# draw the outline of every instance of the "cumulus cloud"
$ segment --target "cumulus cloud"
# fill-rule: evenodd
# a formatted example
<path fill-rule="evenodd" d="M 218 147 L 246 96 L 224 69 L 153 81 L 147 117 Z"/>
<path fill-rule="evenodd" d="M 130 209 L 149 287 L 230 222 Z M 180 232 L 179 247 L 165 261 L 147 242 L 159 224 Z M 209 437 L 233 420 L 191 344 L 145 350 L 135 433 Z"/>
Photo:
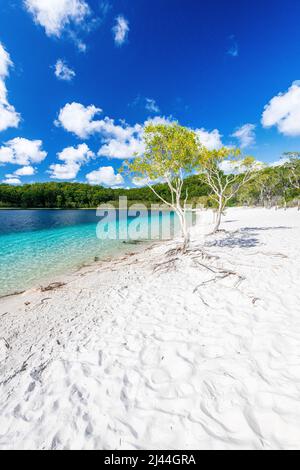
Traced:
<path fill-rule="evenodd" d="M 34 167 L 30 166 L 25 166 L 15 171 L 11 174 L 6 174 L 3 183 L 13 185 L 19 185 L 22 183 L 20 177 L 27 176 L 31 176 L 35 174 L 36 173 L 36 169 Z"/>
<path fill-rule="evenodd" d="M 59 163 L 50 165 L 49 169 L 50 177 L 54 179 L 65 180 L 75 179 L 83 164 L 87 163 L 87 162 L 96 155 L 92 152 L 86 144 L 81 144 L 76 147 L 67 147 L 61 152 L 57 154 L 58 160 L 63 163 Z"/>
<path fill-rule="evenodd" d="M 71 82 L 76 75 L 75 71 L 70 68 L 66 63 L 66 62 L 61 59 L 58 59 L 55 65 L 55 75 L 59 80 Z"/>
<path fill-rule="evenodd" d="M 300 82 L 296 81 L 292 85 L 285 93 L 280 93 L 276 96 L 272 98 L 270 102 L 265 106 L 262 118 L 262 125 L 266 128 L 276 126 L 279 132 L 287 136 L 300 136 Z"/>
<path fill-rule="evenodd" d="M 151 180 L 148 178 L 142 178 L 134 177 L 133 179 L 132 177 L 132 182 L 135 186 L 139 187 L 143 187 L 147 185 L 147 184 L 151 184 Z"/>
<path fill-rule="evenodd" d="M 236 130 L 231 136 L 239 140 L 241 148 L 244 148 L 249 147 L 255 144 L 256 140 L 255 132 L 256 126 L 253 124 L 246 124 Z"/>
<path fill-rule="evenodd" d="M 115 129 L 112 128 L 110 133 L 106 133 L 103 139 L 107 142 L 99 149 L 98 156 L 102 156 L 110 158 L 122 159 L 133 158 L 136 153 L 140 154 L 144 152 L 143 133 L 143 126 L 137 125 L 132 127 L 127 125 L 124 133 L 120 132 L 119 126 L 115 126 Z"/>
<path fill-rule="evenodd" d="M 167 125 L 176 121 L 171 117 L 157 116 L 147 119 L 144 123 L 140 124 L 130 125 L 123 121 L 117 123 L 112 119 L 108 117 L 101 119 L 94 119 L 98 114 L 102 113 L 102 109 L 92 105 L 86 107 L 79 103 L 74 102 L 70 104 L 67 104 L 60 110 L 56 125 L 61 127 L 74 134 L 79 138 L 86 139 L 94 134 L 98 134 L 102 142 L 102 144 L 98 152 L 98 156 L 110 158 L 121 159 L 134 158 L 135 154 L 141 154 L 145 151 L 143 139 L 145 125 L 153 124 L 156 125 L 160 124 Z M 210 132 L 202 128 L 195 131 L 197 134 L 201 143 L 209 149 L 217 149 L 223 146 L 220 131 L 216 129 Z"/>
<path fill-rule="evenodd" d="M 0 41 L 0 132 L 12 127 L 13 128 L 18 127 L 20 120 L 20 115 L 16 111 L 14 107 L 8 102 L 7 91 L 5 80 L 9 74 L 9 70 L 13 65 L 13 64 L 8 53 Z"/>
<path fill-rule="evenodd" d="M 271 165 L 268 166 L 273 167 L 279 167 L 285 165 L 285 164 L 290 162 L 291 159 L 288 157 L 283 157 L 269 164 Z"/>
<path fill-rule="evenodd" d="M 65 130 L 74 134 L 79 138 L 86 139 L 96 132 L 101 132 L 103 120 L 94 120 L 94 117 L 102 112 L 102 110 L 92 105 L 86 107 L 79 103 L 74 102 L 66 104 L 60 111 L 59 114 L 58 119 L 55 124 L 64 128 Z"/>
<path fill-rule="evenodd" d="M 89 183 L 95 185 L 102 185 L 110 187 L 119 187 L 123 185 L 124 181 L 123 176 L 115 172 L 114 168 L 111 165 L 106 167 L 101 167 L 97 170 L 93 171 L 85 176 Z"/>
<path fill-rule="evenodd" d="M 19 176 L 31 176 L 35 174 L 36 173 L 36 169 L 34 167 L 30 166 L 25 166 L 19 169 L 14 172 L 14 175 Z"/>
<path fill-rule="evenodd" d="M 144 145 L 142 141 L 139 137 L 132 137 L 125 141 L 120 141 L 116 139 L 112 139 L 106 144 L 101 147 L 98 153 L 98 156 L 104 156 L 109 158 L 124 159 L 128 159 L 133 158 L 135 154 L 139 154 L 143 153 L 144 149 Z"/>
<path fill-rule="evenodd" d="M 120 15 L 115 19 L 115 24 L 113 28 L 114 39 L 116 44 L 116 45 L 120 46 L 124 44 L 128 36 L 129 30 L 129 24 L 128 20 L 126 20 L 124 16 Z"/>
<path fill-rule="evenodd" d="M 0 164 L 11 164 L 23 166 L 28 166 L 32 163 L 39 163 L 43 161 L 47 156 L 47 152 L 42 150 L 42 145 L 43 145 L 41 140 L 30 140 L 23 138 L 19 137 L 6 142 L 4 146 L 0 147 Z"/>
<path fill-rule="evenodd" d="M 114 121 L 107 118 L 106 125 L 102 130 L 102 138 L 105 144 L 99 149 L 98 156 L 102 156 L 110 158 L 123 159 L 135 158 L 135 154 L 141 154 L 144 152 L 145 148 L 143 139 L 145 126 L 151 123 L 154 124 L 170 124 L 172 121 L 168 118 L 156 116 L 156 117 L 149 119 L 142 124 L 135 124 L 134 126 L 130 126 L 124 122 L 122 126 L 114 124 Z"/>
<path fill-rule="evenodd" d="M 247 170 L 241 161 L 234 161 L 226 160 L 228 161 L 223 161 L 219 166 L 222 171 L 226 174 L 241 174 L 243 173 Z M 264 163 L 259 161 L 255 161 L 251 167 L 253 171 L 255 170 L 259 170 L 263 169 L 265 165 Z"/>
<path fill-rule="evenodd" d="M 76 41 L 80 50 L 85 50 L 85 45 L 77 37 L 76 32 L 78 28 L 82 28 L 86 29 L 87 25 L 87 19 L 91 14 L 91 10 L 87 2 L 83 0 L 23 0 L 24 5 L 27 10 L 32 16 L 35 23 L 43 27 L 48 36 L 61 37 L 64 32 L 68 32 L 71 37 Z"/>
<path fill-rule="evenodd" d="M 114 120 L 107 117 L 98 120 L 94 117 L 102 112 L 101 108 L 97 108 L 93 105 L 86 107 L 79 103 L 72 103 L 64 106 L 60 111 L 56 125 L 64 128 L 65 130 L 74 134 L 80 138 L 86 139 L 95 134 L 99 134 L 103 143 L 99 151 L 98 155 L 114 158 L 132 158 L 134 153 L 142 150 L 142 134 L 143 126 L 138 124 L 131 126 L 123 122 L 116 124 Z"/>
<path fill-rule="evenodd" d="M 0 77 L 5 78 L 8 76 L 10 67 L 14 64 L 12 62 L 9 54 L 5 49 L 1 42 L 0 45 Z"/>
<path fill-rule="evenodd" d="M 206 147 L 209 150 L 218 149 L 222 147 L 222 137 L 219 131 L 219 130 L 216 129 L 210 132 L 202 128 L 200 129 L 196 129 L 196 133 L 202 145 Z"/>
<path fill-rule="evenodd" d="M 144 128 L 148 123 L 159 124 L 169 124 L 173 121 L 169 118 L 157 116 L 150 119 L 141 124 L 130 125 L 123 121 L 117 123 L 112 119 L 108 117 L 101 119 L 95 119 L 96 115 L 102 113 L 101 109 L 97 108 L 93 105 L 86 107 L 79 103 L 72 103 L 66 105 L 60 110 L 56 125 L 62 127 L 69 132 L 74 133 L 78 138 L 86 139 L 94 134 L 98 134 L 102 142 L 97 156 L 120 159 L 133 158 L 136 153 L 143 153 L 144 149 L 143 136 Z"/>
<path fill-rule="evenodd" d="M 4 184 L 15 185 L 19 185 L 21 184 L 21 180 L 18 178 L 10 177 L 8 177 L 2 181 Z"/>

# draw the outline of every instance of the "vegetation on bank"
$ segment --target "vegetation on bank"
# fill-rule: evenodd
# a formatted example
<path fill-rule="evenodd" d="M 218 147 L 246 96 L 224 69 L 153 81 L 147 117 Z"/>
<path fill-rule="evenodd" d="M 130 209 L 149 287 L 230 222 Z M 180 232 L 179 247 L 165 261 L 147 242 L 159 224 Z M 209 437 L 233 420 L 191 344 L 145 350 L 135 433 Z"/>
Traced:
<path fill-rule="evenodd" d="M 121 188 L 115 189 L 81 183 L 59 182 L 38 183 L 15 186 L 0 183 L 0 208 L 39 208 L 74 209 L 95 208 L 102 204 L 111 204 L 118 206 L 120 196 L 126 196 L 129 204 L 139 202 L 149 207 L 153 204 L 162 203 L 172 208 L 183 221 L 182 229 L 185 230 L 184 221 L 185 203 L 216 208 L 218 215 L 217 230 L 220 224 L 221 216 L 227 206 L 242 205 L 254 206 L 261 205 L 269 207 L 273 205 L 286 206 L 300 203 L 300 152 L 289 152 L 284 154 L 285 160 L 278 166 L 261 166 L 253 157 L 243 156 L 241 150 L 230 147 L 223 147 L 217 150 L 209 150 L 203 146 L 195 132 L 176 123 L 171 125 L 149 124 L 144 131 L 145 152 L 141 155 L 135 155 L 135 159 L 125 162 L 121 170 L 137 180 L 149 182 L 146 186 L 127 189 Z M 166 181 L 161 184 L 155 184 L 155 181 Z"/>
<path fill-rule="evenodd" d="M 129 202 L 142 202 L 149 206 L 153 203 L 160 203 L 159 199 L 148 187 L 127 189 L 112 189 L 80 183 L 62 183 L 51 182 L 43 183 L 28 184 L 20 186 L 12 186 L 0 183 L 0 207 L 23 208 L 56 208 L 60 209 L 73 208 L 95 208 L 103 203 L 117 204 L 120 196 L 127 196 Z M 239 205 L 256 206 L 260 205 L 268 207 L 275 205 L 283 206 L 288 205 L 297 205 L 297 201 L 300 196 L 300 189 L 297 189 L 297 184 L 300 180 L 300 165 L 298 164 L 297 176 L 293 185 L 289 180 L 290 171 L 287 164 L 280 167 L 269 167 L 258 172 L 255 179 L 247 183 L 230 202 L 230 206 Z M 185 179 L 182 192 L 185 196 L 188 189 L 188 202 L 195 204 L 199 203 L 207 207 L 215 207 L 216 203 L 213 198 L 211 190 L 202 177 L 195 175 Z M 167 184 L 157 184 L 154 189 L 164 198 L 169 198 L 169 189 Z"/>

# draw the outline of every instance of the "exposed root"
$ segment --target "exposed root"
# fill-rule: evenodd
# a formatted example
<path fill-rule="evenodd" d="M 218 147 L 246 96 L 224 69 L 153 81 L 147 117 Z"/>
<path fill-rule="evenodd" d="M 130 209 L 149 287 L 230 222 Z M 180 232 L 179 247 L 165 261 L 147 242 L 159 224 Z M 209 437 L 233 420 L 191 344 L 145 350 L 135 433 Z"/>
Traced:
<path fill-rule="evenodd" d="M 30 358 L 31 358 L 33 354 L 31 354 L 23 363 L 20 369 L 16 370 L 13 374 L 6 379 L 4 381 L 0 382 L 0 386 L 4 386 L 12 380 L 17 376 L 22 373 L 26 371 L 28 367 L 28 362 Z"/>
<path fill-rule="evenodd" d="M 264 252 L 258 252 L 255 254 L 258 254 L 266 256 L 275 257 L 279 258 L 288 259 L 288 256 L 282 253 Z"/>
<path fill-rule="evenodd" d="M 158 264 L 154 266 L 153 271 L 154 272 L 168 272 L 173 268 L 175 267 L 175 263 L 179 260 L 178 256 L 177 258 L 173 258 L 164 262 Z"/>
<path fill-rule="evenodd" d="M 41 292 L 46 292 L 55 290 L 60 288 L 66 285 L 66 283 L 60 282 L 54 282 L 45 287 L 42 287 L 40 288 Z"/>
<path fill-rule="evenodd" d="M 206 281 L 204 281 L 194 288 L 193 293 L 196 293 L 200 287 L 202 287 L 211 283 L 215 283 L 219 281 L 227 278 L 231 276 L 236 276 L 238 279 L 234 287 L 238 289 L 239 284 L 245 280 L 245 278 L 235 272 L 223 270 L 219 270 L 220 275 L 218 275 Z M 218 271 L 210 269 L 215 273 Z"/>
<path fill-rule="evenodd" d="M 0 340 L 4 340 L 3 341 L 5 345 L 5 346 L 8 350 L 11 349 L 11 348 L 8 342 L 4 337 L 0 337 Z"/>

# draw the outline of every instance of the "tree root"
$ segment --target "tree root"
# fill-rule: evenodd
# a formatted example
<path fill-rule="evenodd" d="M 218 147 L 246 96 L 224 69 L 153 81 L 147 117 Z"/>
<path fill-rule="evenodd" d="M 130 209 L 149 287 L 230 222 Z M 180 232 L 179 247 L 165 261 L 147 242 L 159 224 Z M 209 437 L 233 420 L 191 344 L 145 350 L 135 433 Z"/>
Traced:
<path fill-rule="evenodd" d="M 55 290 L 62 287 L 66 285 L 66 283 L 60 282 L 56 282 L 54 283 L 48 285 L 48 286 L 40 288 L 41 292 L 46 292 Z"/>
<path fill-rule="evenodd" d="M 167 272 L 171 270 L 171 269 L 175 267 L 175 263 L 180 259 L 177 257 L 164 262 L 158 264 L 154 266 L 153 271 L 154 272 Z"/>

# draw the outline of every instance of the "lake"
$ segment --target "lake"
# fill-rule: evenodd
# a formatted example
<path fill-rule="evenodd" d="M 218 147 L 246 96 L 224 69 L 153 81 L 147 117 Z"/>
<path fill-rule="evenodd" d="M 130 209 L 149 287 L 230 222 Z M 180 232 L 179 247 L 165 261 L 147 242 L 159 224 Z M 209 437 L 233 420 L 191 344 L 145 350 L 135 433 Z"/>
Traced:
<path fill-rule="evenodd" d="M 77 269 L 98 259 L 102 259 L 133 249 L 128 244 L 124 244 L 124 240 L 120 239 L 97 238 L 97 227 L 102 218 L 97 215 L 95 210 L 0 210 L 0 297 L 25 290 L 53 280 L 57 276 Z M 149 226 L 158 228 L 163 220 L 169 217 L 174 226 L 174 216 L 168 213 L 150 216 L 147 212 L 140 214 L 139 223 L 135 217 L 126 217 L 126 213 L 116 211 L 116 223 L 113 219 L 101 226 L 101 232 L 115 232 L 117 227 L 117 233 L 134 229 L 140 232 L 143 239 L 149 238 Z M 158 235 L 150 238 L 160 238 Z"/>

